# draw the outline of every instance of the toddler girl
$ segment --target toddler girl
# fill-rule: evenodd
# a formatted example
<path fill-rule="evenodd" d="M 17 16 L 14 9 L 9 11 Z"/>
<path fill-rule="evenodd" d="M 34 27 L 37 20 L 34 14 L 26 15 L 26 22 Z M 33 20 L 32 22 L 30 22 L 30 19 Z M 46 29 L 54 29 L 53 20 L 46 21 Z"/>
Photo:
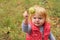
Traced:
<path fill-rule="evenodd" d="M 22 29 L 26 34 L 26 40 L 55 40 L 55 38 L 51 32 L 50 29 L 50 23 L 49 23 L 47 18 L 48 18 L 46 13 L 46 9 L 37 5 L 35 6 L 34 6 L 30 8 L 28 9 L 30 10 L 25 11 L 23 15 L 24 19 L 22 23 Z"/>

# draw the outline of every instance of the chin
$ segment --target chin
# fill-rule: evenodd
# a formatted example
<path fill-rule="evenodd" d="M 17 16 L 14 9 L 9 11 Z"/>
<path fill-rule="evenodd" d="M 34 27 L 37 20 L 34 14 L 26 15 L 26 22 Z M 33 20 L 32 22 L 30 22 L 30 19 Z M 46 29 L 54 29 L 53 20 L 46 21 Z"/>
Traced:
<path fill-rule="evenodd" d="M 35 26 L 41 26 L 39 25 L 35 24 L 37 25 Z"/>

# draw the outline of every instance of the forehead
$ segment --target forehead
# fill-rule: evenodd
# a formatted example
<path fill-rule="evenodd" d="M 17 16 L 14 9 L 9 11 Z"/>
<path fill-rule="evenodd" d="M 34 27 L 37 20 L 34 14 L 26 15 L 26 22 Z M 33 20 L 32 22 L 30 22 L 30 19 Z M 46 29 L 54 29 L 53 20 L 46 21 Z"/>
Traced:
<path fill-rule="evenodd" d="M 43 15 L 35 14 L 32 16 L 35 17 L 39 18 L 44 17 Z"/>

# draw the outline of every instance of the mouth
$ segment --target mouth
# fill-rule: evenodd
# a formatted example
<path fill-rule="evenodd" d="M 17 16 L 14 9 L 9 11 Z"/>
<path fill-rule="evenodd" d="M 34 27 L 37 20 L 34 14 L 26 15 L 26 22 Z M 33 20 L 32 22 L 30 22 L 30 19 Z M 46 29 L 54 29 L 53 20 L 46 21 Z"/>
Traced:
<path fill-rule="evenodd" d="M 39 24 L 41 23 L 37 23 L 35 24 Z"/>

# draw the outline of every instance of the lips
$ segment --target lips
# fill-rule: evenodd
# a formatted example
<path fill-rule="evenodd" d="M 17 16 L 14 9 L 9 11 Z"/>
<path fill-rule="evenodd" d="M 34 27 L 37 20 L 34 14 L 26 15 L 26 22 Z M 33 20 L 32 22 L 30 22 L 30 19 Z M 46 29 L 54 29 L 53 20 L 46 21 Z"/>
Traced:
<path fill-rule="evenodd" d="M 35 24 L 40 24 L 38 22 Z"/>

